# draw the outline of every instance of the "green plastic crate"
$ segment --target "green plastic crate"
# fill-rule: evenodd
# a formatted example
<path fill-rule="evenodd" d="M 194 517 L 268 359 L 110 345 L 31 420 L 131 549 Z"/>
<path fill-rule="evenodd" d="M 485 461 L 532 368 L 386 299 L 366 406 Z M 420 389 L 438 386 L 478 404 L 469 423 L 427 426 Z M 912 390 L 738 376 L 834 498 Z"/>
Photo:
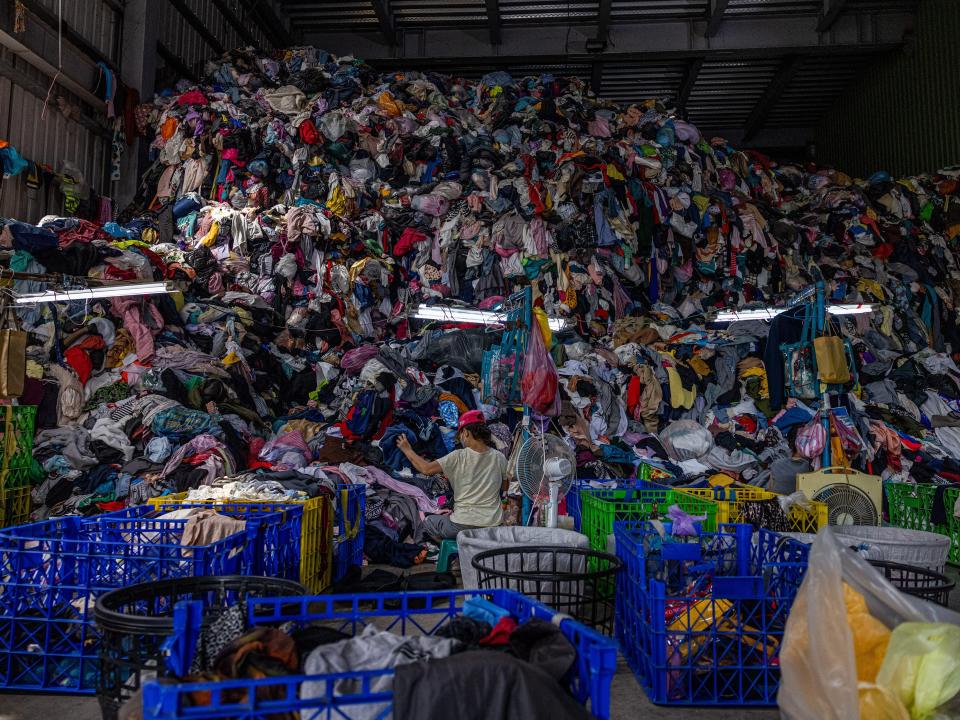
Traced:
<path fill-rule="evenodd" d="M 949 531 L 948 526 L 935 524 L 931 520 L 934 497 L 937 489 L 934 485 L 918 485 L 911 483 L 885 483 L 884 487 L 888 500 L 889 521 L 891 525 L 898 527 L 937 533 L 947 535 Z"/>
<path fill-rule="evenodd" d="M 703 526 L 704 531 L 716 532 L 718 507 L 716 502 L 667 488 L 659 489 L 599 489 L 587 488 L 580 491 L 582 512 L 581 532 L 588 537 L 592 548 L 603 552 L 607 551 L 607 537 L 612 534 L 615 522 L 648 520 L 652 516 L 655 506 L 660 517 L 664 519 L 670 506 L 677 505 L 692 516 L 706 516 Z"/>
<path fill-rule="evenodd" d="M 948 560 L 951 564 L 960 565 L 960 518 L 954 517 L 953 509 L 960 493 L 960 489 L 950 487 L 944 492 L 943 499 L 946 512 L 947 524 L 934 523 L 931 518 L 937 490 L 937 486 L 929 484 L 897 483 L 885 483 L 884 488 L 888 500 L 889 522 L 893 526 L 936 533 L 950 537 L 951 544 Z"/>
<path fill-rule="evenodd" d="M 4 406 L 0 410 L 0 467 L 5 467 L 9 469 L 30 468 L 32 461 L 35 423 L 37 411 L 37 406 Z"/>
<path fill-rule="evenodd" d="M 956 488 L 948 488 L 944 494 L 944 501 L 948 522 L 948 534 L 951 539 L 951 546 L 948 560 L 951 564 L 960 565 L 960 518 L 955 517 L 953 510 L 960 494 L 960 489 Z"/>
<path fill-rule="evenodd" d="M 0 471 L 0 493 L 4 490 L 11 490 L 25 487 L 29 487 L 33 484 L 36 474 L 33 467 L 27 467 L 23 468 L 12 468 L 5 471 Z"/>

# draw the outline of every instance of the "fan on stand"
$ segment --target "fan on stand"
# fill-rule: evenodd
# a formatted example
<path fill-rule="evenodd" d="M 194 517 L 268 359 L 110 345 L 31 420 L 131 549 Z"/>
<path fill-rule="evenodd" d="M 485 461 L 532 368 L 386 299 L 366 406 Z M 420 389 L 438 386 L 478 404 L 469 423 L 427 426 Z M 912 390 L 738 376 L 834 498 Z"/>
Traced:
<path fill-rule="evenodd" d="M 574 454 L 567 444 L 557 436 L 545 433 L 540 435 L 531 435 L 524 440 L 516 458 L 515 476 L 519 483 L 522 491 L 530 500 L 534 508 L 546 507 L 546 527 L 557 528 L 560 498 L 565 496 L 572 484 L 575 476 L 576 463 Z"/>

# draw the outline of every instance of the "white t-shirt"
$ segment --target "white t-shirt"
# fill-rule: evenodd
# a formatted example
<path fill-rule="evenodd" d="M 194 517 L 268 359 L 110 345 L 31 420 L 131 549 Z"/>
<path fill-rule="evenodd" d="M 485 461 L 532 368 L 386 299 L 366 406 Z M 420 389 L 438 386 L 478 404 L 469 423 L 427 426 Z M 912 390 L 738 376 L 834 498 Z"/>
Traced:
<path fill-rule="evenodd" d="M 451 483 L 455 501 L 455 509 L 450 518 L 456 524 L 478 527 L 491 527 L 499 525 L 502 521 L 502 511 L 500 501 L 500 490 L 508 462 L 502 453 L 493 448 L 481 453 L 466 447 L 454 451 L 438 460 L 445 475 Z"/>

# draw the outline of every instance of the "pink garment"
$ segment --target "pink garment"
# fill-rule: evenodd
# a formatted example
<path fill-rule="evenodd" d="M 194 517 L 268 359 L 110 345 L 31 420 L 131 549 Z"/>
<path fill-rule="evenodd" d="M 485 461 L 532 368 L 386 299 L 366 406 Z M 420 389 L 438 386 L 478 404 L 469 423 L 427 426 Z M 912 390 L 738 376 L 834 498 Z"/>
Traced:
<path fill-rule="evenodd" d="M 377 356 L 379 352 L 377 346 L 371 344 L 367 344 L 345 353 L 340 364 L 341 369 L 348 374 L 355 375 L 359 374 L 363 369 L 367 362 Z"/>
<path fill-rule="evenodd" d="M 194 438 L 189 442 L 179 448 L 168 460 L 161 473 L 161 478 L 168 476 L 171 473 L 188 457 L 204 452 L 208 452 L 223 447 L 221 442 L 211 435 L 207 434 L 201 434 Z"/>
<path fill-rule="evenodd" d="M 132 297 L 118 297 L 113 299 L 111 304 L 113 313 L 123 319 L 123 325 L 133 337 L 138 357 L 142 363 L 146 363 L 153 359 L 155 352 L 154 336 L 164 328 L 164 320 L 157 307 L 149 300 Z"/>
<path fill-rule="evenodd" d="M 312 452 L 299 431 L 293 431 L 278 436 L 268 441 L 262 449 L 259 454 L 260 459 L 275 462 L 284 457 L 292 450 L 300 452 L 303 456 L 305 461 L 303 465 L 309 464 L 312 457 Z"/>
<path fill-rule="evenodd" d="M 428 496 L 418 487 L 395 479 L 380 469 L 373 466 L 369 466 L 364 469 L 369 477 L 377 484 L 404 495 L 412 497 L 415 501 L 420 511 L 426 513 L 437 513 L 440 509 L 436 502 Z"/>

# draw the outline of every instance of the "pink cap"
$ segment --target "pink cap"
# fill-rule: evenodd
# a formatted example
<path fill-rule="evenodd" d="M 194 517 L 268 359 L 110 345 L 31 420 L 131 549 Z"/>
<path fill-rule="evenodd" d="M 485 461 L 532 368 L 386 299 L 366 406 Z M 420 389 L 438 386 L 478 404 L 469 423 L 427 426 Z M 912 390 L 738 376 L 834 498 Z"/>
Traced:
<path fill-rule="evenodd" d="M 485 418 L 482 412 L 478 410 L 471 410 L 461 415 L 458 424 L 458 431 L 463 429 L 466 426 L 475 423 L 485 423 Z"/>

